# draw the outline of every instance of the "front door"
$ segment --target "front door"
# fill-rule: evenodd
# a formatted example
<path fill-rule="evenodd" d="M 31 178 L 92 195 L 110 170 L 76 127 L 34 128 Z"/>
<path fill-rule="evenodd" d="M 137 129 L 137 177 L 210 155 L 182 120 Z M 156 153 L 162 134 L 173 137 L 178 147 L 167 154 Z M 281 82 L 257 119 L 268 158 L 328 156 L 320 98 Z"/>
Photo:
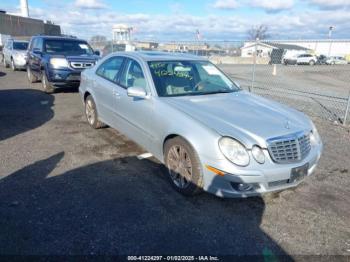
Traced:
<path fill-rule="evenodd" d="M 132 59 L 128 59 L 125 64 L 123 71 L 119 77 L 119 85 L 116 85 L 114 94 L 115 100 L 116 116 L 121 126 L 120 128 L 122 132 L 142 146 L 147 149 L 151 149 L 154 138 L 152 130 L 153 112 L 153 104 L 151 96 L 147 99 L 141 98 L 129 97 L 127 94 L 127 88 L 132 87 L 139 87 L 145 89 L 146 93 L 150 95 L 150 90 L 144 75 L 142 68 L 138 62 Z"/>

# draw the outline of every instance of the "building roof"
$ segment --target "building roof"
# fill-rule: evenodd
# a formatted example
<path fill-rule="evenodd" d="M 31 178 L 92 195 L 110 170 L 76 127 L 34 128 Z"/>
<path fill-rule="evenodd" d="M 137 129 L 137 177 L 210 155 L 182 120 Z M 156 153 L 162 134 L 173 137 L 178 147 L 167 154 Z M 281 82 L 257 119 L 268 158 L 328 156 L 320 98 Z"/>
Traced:
<path fill-rule="evenodd" d="M 307 50 L 309 49 L 298 45 L 288 44 L 284 44 L 268 42 L 265 42 L 265 44 L 266 44 L 273 47 L 280 49 L 298 50 Z"/>
<path fill-rule="evenodd" d="M 258 45 L 261 45 L 266 47 L 270 47 L 274 49 L 280 49 L 297 50 L 309 50 L 309 49 L 298 45 L 288 44 L 282 44 L 274 42 L 259 42 Z M 256 43 L 252 43 L 252 44 L 245 46 L 242 47 L 242 49 L 244 48 L 248 48 L 256 45 L 254 44 Z"/>

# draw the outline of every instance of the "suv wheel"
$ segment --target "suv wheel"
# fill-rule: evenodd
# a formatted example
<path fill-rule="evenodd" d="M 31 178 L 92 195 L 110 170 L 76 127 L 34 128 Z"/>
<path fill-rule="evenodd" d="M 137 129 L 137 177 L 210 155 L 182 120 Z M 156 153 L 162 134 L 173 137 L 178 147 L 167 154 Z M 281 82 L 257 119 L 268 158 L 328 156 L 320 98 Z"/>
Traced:
<path fill-rule="evenodd" d="M 27 76 L 28 80 L 30 83 L 34 83 L 38 81 L 37 77 L 33 75 L 33 73 L 31 71 L 29 66 L 27 66 Z"/>
<path fill-rule="evenodd" d="M 167 175 L 173 187 L 179 192 L 184 195 L 188 196 L 192 196 L 202 191 L 203 183 L 203 176 L 200 164 L 200 161 L 195 151 L 188 142 L 180 137 L 176 137 L 167 141 L 166 142 L 164 148 L 164 155 L 165 163 L 167 170 Z"/>
<path fill-rule="evenodd" d="M 315 65 L 315 61 L 314 60 L 310 60 L 312 61 L 309 61 L 309 65 L 311 65 L 311 66 Z"/>
<path fill-rule="evenodd" d="M 17 69 L 15 63 L 13 59 L 11 59 L 11 68 L 13 71 L 17 71 L 15 70 Z"/>
<path fill-rule="evenodd" d="M 51 83 L 48 81 L 45 71 L 43 71 L 42 74 L 42 86 L 45 93 L 53 93 L 54 91 L 54 89 Z"/>
<path fill-rule="evenodd" d="M 104 127 L 105 125 L 104 123 L 98 120 L 98 115 L 95 102 L 94 101 L 92 97 L 92 96 L 89 95 L 85 100 L 85 115 L 88 122 L 90 126 L 94 128 L 94 129 L 98 129 Z"/>

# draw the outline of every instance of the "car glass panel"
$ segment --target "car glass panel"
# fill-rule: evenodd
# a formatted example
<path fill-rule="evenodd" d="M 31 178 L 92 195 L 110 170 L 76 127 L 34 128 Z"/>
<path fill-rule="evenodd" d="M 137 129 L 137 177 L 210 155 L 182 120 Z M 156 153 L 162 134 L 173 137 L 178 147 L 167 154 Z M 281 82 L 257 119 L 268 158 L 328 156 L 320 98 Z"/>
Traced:
<path fill-rule="evenodd" d="M 28 46 L 28 43 L 24 42 L 14 42 L 13 44 L 13 48 L 16 50 L 27 50 Z"/>
<path fill-rule="evenodd" d="M 60 54 L 67 55 L 65 54 L 80 55 L 90 55 L 94 54 L 92 48 L 85 42 L 81 41 L 61 40 L 51 39 L 49 40 L 45 40 L 45 52 L 51 54 Z"/>
<path fill-rule="evenodd" d="M 146 91 L 147 84 L 141 67 L 138 62 L 132 59 L 129 59 L 124 71 L 121 76 L 120 79 L 120 84 L 126 88 L 131 87 L 140 87 L 145 89 Z"/>
<path fill-rule="evenodd" d="M 228 93 L 238 91 L 240 90 L 235 84 L 210 62 L 204 61 L 152 61 L 148 63 L 156 89 L 159 96 L 174 96 L 197 95 L 201 95 L 219 93 Z"/>
<path fill-rule="evenodd" d="M 108 80 L 115 82 L 119 71 L 123 62 L 124 58 L 122 57 L 114 57 L 107 59 L 105 62 L 100 65 L 96 72 L 96 74 Z"/>

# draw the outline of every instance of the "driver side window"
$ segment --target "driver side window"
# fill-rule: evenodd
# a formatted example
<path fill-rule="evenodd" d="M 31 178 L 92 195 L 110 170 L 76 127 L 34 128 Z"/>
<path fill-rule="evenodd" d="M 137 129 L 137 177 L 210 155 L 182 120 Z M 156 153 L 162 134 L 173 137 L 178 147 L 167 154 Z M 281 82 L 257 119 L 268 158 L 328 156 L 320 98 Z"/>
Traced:
<path fill-rule="evenodd" d="M 136 60 L 129 59 L 127 63 L 126 64 L 125 69 L 120 78 L 120 84 L 126 88 L 133 87 L 140 87 L 146 90 L 147 90 L 147 83 L 144 76 L 142 69 L 138 62 L 134 61 Z"/>

